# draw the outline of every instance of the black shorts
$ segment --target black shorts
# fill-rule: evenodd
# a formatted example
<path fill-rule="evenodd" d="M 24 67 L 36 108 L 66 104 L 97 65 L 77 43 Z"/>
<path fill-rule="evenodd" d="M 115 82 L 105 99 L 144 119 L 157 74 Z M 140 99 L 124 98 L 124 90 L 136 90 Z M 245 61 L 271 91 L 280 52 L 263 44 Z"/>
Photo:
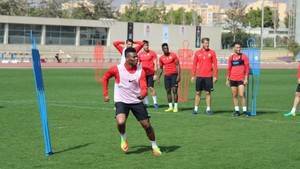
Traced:
<path fill-rule="evenodd" d="M 230 80 L 230 87 L 237 87 L 241 85 L 244 85 L 244 81 L 238 81 Z"/>
<path fill-rule="evenodd" d="M 177 78 L 178 75 L 176 74 L 172 74 L 174 75 L 169 75 L 164 77 L 165 88 L 168 89 L 172 88 L 173 87 L 178 87 Z"/>
<path fill-rule="evenodd" d="M 146 78 L 147 83 L 147 87 L 152 87 L 153 89 L 154 85 L 154 78 L 153 80 L 154 75 L 147 75 Z"/>
<path fill-rule="evenodd" d="M 132 104 L 128 104 L 121 102 L 117 102 L 115 103 L 116 111 L 116 116 L 122 113 L 126 115 L 127 118 L 129 114 L 130 109 L 133 114 L 134 114 L 135 118 L 139 121 L 148 119 L 151 117 L 148 114 L 147 110 L 145 106 L 142 102 L 140 103 Z"/>
<path fill-rule="evenodd" d="M 300 92 L 300 84 L 298 84 L 297 87 L 296 92 Z"/>
<path fill-rule="evenodd" d="M 209 92 L 213 91 L 213 78 L 211 77 L 197 77 L 196 80 L 196 91 L 201 91 L 205 90 L 205 91 Z"/>

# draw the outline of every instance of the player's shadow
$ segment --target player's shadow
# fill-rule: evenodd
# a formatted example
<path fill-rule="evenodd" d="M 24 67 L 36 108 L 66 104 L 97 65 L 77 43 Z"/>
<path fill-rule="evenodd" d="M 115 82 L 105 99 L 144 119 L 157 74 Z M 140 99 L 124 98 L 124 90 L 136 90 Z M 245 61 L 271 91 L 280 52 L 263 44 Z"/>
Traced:
<path fill-rule="evenodd" d="M 232 114 L 233 112 L 233 110 L 229 109 L 225 110 L 218 110 L 212 112 L 215 114 Z"/>
<path fill-rule="evenodd" d="M 132 147 L 132 149 L 136 149 L 137 150 L 130 151 L 126 154 L 139 154 L 149 151 L 153 150 L 152 149 L 152 147 L 150 146 L 145 146 L 139 145 L 141 146 L 136 146 Z M 175 151 L 181 147 L 181 146 L 174 145 L 172 146 L 160 146 L 160 151 L 161 149 L 162 153 L 170 153 Z"/>
<path fill-rule="evenodd" d="M 182 107 L 180 108 L 179 109 L 179 110 L 184 111 L 191 111 L 195 108 L 191 107 Z"/>
<path fill-rule="evenodd" d="M 0 108 L 4 108 L 4 106 L 0 106 Z"/>
<path fill-rule="evenodd" d="M 82 148 L 86 147 L 92 144 L 95 144 L 93 143 L 85 143 L 87 144 L 83 144 L 75 146 L 70 147 L 63 150 L 58 151 L 54 152 L 54 154 L 58 154 L 66 152 L 71 151 Z"/>
<path fill-rule="evenodd" d="M 160 107 L 158 108 L 165 108 L 169 107 L 169 105 L 163 104 L 158 106 Z"/>
<path fill-rule="evenodd" d="M 257 115 L 261 115 L 272 114 L 281 113 L 278 111 L 268 111 L 260 110 L 262 111 L 258 110 L 256 113 Z"/>

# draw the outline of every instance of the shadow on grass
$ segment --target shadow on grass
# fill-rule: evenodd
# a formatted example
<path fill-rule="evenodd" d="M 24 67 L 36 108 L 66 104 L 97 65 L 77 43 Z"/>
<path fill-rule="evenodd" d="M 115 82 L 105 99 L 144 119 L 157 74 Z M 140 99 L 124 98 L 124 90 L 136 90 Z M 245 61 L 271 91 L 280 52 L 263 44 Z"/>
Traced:
<path fill-rule="evenodd" d="M 184 111 L 191 111 L 195 108 L 193 107 L 181 107 L 183 108 L 179 108 L 179 110 Z"/>
<path fill-rule="evenodd" d="M 71 147 L 70 147 L 66 149 L 55 152 L 54 153 L 54 154 L 58 154 L 66 152 L 71 151 L 82 148 L 86 147 L 92 144 L 95 144 L 93 143 L 88 143 L 79 145 Z"/>
<path fill-rule="evenodd" d="M 130 151 L 126 154 L 139 154 L 149 151 L 153 150 L 152 149 L 152 147 L 150 146 L 135 146 L 133 147 L 132 148 L 132 149 L 136 149 L 137 150 Z M 170 153 L 175 151 L 181 147 L 181 146 L 174 145 L 172 146 L 160 146 L 160 148 L 163 154 L 164 153 Z"/>
<path fill-rule="evenodd" d="M 170 106 L 164 104 L 163 105 L 159 105 L 159 108 L 166 108 Z M 151 105 L 149 105 L 145 108 L 150 109 L 154 109 L 154 106 L 150 104 Z"/>
<path fill-rule="evenodd" d="M 233 110 L 229 109 L 231 110 L 227 109 L 229 110 L 219 110 L 213 111 L 215 115 L 216 114 L 232 114 L 233 112 Z"/>
<path fill-rule="evenodd" d="M 269 111 L 259 110 L 258 112 L 257 110 L 257 115 L 262 115 L 271 114 L 282 113 L 284 112 L 274 111 Z"/>
<path fill-rule="evenodd" d="M 4 108 L 4 106 L 0 106 L 0 108 Z"/>

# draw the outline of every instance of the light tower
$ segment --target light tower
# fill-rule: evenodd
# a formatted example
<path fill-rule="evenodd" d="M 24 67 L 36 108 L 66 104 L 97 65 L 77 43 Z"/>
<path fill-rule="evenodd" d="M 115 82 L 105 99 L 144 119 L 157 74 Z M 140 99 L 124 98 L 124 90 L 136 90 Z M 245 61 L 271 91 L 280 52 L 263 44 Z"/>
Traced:
<path fill-rule="evenodd" d="M 297 1 L 295 0 L 289 0 L 288 11 L 289 22 L 288 26 L 289 30 L 289 39 L 291 40 L 295 40 L 295 35 L 296 19 L 296 5 Z"/>

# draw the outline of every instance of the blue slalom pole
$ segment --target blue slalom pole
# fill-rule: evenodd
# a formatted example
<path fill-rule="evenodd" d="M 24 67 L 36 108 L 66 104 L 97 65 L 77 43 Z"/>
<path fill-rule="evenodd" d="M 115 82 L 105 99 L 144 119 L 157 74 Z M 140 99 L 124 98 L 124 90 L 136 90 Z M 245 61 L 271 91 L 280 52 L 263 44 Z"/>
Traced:
<path fill-rule="evenodd" d="M 41 121 L 44 139 L 45 150 L 45 154 L 48 156 L 52 154 L 53 154 L 51 144 L 50 134 L 48 126 L 47 110 L 46 99 L 44 89 L 43 79 L 42 74 L 40 58 L 39 50 L 37 49 L 35 41 L 31 32 L 32 44 L 32 55 L 33 71 L 35 82 L 37 95 L 37 99 L 39 107 Z"/>
<path fill-rule="evenodd" d="M 251 81 L 249 81 L 249 83 L 247 91 L 247 100 L 248 104 L 249 102 L 251 103 L 246 105 L 249 106 L 250 106 L 250 115 L 252 116 L 256 116 L 256 112 L 257 107 L 256 102 L 257 104 L 257 98 L 259 86 L 260 70 L 260 53 L 259 49 L 255 47 L 256 42 L 254 38 L 250 38 L 249 40 L 248 38 L 247 44 L 248 48 L 244 50 L 244 51 L 249 58 L 249 59 L 251 70 L 250 75 L 251 73 Z M 249 96 L 251 96 L 251 100 L 248 100 Z M 249 90 L 250 87 L 250 92 Z"/>

